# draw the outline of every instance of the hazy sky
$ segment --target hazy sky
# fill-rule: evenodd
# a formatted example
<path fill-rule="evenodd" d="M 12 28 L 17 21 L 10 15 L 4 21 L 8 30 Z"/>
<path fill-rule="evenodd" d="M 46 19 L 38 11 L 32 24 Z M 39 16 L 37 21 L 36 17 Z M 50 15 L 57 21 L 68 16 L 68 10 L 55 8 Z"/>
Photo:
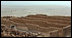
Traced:
<path fill-rule="evenodd" d="M 71 1 L 1 1 L 1 5 L 26 5 L 24 6 L 29 5 L 59 5 L 71 7 Z"/>

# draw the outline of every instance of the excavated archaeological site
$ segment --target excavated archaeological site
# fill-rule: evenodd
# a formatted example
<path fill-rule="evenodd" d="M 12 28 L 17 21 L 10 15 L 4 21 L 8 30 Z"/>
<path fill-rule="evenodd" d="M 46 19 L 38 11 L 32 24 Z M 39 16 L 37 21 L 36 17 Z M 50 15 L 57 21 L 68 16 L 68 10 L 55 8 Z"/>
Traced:
<path fill-rule="evenodd" d="M 1 37 L 67 37 L 68 35 L 71 36 L 71 17 L 69 16 L 50 16 L 39 14 L 35 15 L 29 15 L 25 17 L 21 17 L 9 16 L 5 16 L 1 17 Z"/>

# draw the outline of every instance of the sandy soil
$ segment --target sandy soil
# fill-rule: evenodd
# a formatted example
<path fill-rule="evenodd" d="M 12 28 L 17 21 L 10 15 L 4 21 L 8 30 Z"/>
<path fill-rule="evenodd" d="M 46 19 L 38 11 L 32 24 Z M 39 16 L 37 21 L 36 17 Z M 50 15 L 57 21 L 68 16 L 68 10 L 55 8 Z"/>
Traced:
<path fill-rule="evenodd" d="M 71 37 L 71 8 L 62 6 L 1 6 L 1 36 L 4 37 Z"/>
<path fill-rule="evenodd" d="M 31 16 L 29 15 L 28 17 L 13 17 L 11 16 L 11 17 L 10 16 L 6 16 L 1 18 L 1 24 L 4 24 L 7 27 L 12 29 L 10 26 L 12 26 L 12 25 L 16 27 L 14 29 L 17 29 L 15 30 L 16 33 L 17 33 L 16 30 L 18 30 L 19 32 L 27 32 L 27 33 L 30 33 L 30 35 L 28 36 L 27 37 L 29 37 L 30 36 L 31 37 L 35 35 L 36 38 L 37 36 L 42 36 L 42 37 L 64 37 L 67 36 L 67 37 L 70 37 L 70 33 L 71 33 L 71 25 L 70 24 L 71 23 L 71 19 L 70 18 L 72 18 L 69 16 L 67 17 L 67 16 L 46 16 L 46 15 L 31 15 Z M 38 35 L 38 32 L 40 32 L 42 34 Z M 11 36 L 14 37 L 15 36 L 15 37 L 18 37 L 14 35 L 14 36 Z M 24 34 L 25 36 L 24 37 L 26 37 L 26 34 Z M 65 22 L 61 20 L 65 20 Z M 5 29 L 1 27 L 2 29 Z M 5 30 L 2 30 L 6 32 Z M 9 30 L 9 32 L 12 32 Z M 2 34 L 5 34 L 2 32 Z M 62 23 L 59 22 L 61 21 Z M 35 20 L 34 18 L 36 18 Z M 45 21 L 47 19 L 47 21 Z M 49 19 L 51 19 L 50 21 Z M 53 20 L 54 22 L 52 22 Z M 31 35 L 32 33 L 33 35 Z M 2 35 L 4 37 L 4 35 Z M 70 22 L 67 22 L 70 21 Z M 3 25 L 0 25 L 3 26 Z M 22 34 L 21 37 L 22 37 Z M 62 18 L 60 19 L 60 18 Z M 42 19 L 41 18 L 42 18 Z M 45 20 L 44 19 L 45 19 Z M 55 21 L 54 20 L 55 20 Z M 68 23 L 68 24 L 67 24 Z M 63 30 L 63 31 L 62 31 Z M 34 34 L 33 33 L 34 33 Z M 27 34 L 28 35 L 28 34 Z M 69 36 L 68 36 L 69 35 Z"/>

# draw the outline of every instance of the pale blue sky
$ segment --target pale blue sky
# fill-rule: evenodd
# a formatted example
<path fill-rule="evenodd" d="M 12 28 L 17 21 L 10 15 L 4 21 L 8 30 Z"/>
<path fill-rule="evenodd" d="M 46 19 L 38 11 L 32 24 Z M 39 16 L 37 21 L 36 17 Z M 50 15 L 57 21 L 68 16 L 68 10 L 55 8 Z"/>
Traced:
<path fill-rule="evenodd" d="M 26 5 L 24 6 L 29 5 L 59 5 L 71 7 L 71 1 L 1 1 L 1 5 Z"/>

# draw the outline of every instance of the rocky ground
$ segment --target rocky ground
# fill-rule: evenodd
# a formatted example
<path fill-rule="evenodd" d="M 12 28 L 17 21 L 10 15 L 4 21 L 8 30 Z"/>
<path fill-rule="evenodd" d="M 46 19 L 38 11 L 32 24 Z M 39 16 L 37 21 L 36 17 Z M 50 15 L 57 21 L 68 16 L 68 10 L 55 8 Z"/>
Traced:
<path fill-rule="evenodd" d="M 4 37 L 67 37 L 65 36 L 70 35 L 71 31 L 71 17 L 69 16 L 50 16 L 39 14 L 35 15 L 29 15 L 25 17 L 21 17 L 9 16 L 5 16 L 1 17 L 1 36 Z"/>

